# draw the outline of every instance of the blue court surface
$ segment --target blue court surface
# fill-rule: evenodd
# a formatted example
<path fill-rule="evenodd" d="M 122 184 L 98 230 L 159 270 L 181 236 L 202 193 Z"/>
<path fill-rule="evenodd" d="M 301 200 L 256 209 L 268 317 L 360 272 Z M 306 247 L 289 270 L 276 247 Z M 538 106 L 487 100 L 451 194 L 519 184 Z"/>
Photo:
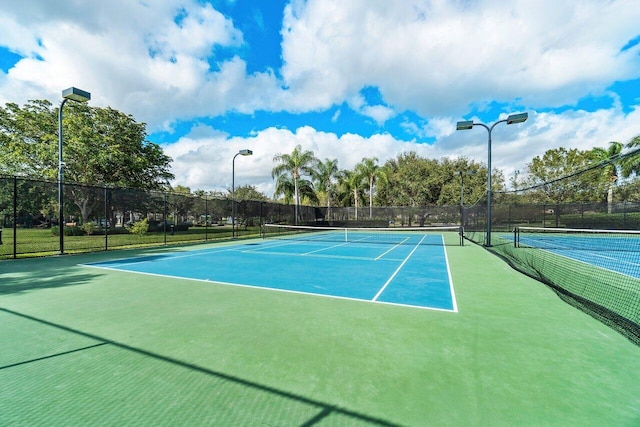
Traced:
<path fill-rule="evenodd" d="M 442 235 L 430 235 L 418 244 L 394 244 L 281 240 L 257 240 L 195 250 L 88 264 L 84 266 L 170 277 L 214 282 L 230 285 L 257 287 L 277 290 L 439 310 L 457 312 L 455 296 Z"/>
<path fill-rule="evenodd" d="M 521 247 L 537 248 L 560 256 L 592 265 L 600 268 L 640 279 L 640 235 L 627 237 L 609 236 L 570 236 L 564 235 L 528 236 L 520 235 L 519 242 Z M 501 236 L 505 239 L 513 240 L 513 236 Z"/>

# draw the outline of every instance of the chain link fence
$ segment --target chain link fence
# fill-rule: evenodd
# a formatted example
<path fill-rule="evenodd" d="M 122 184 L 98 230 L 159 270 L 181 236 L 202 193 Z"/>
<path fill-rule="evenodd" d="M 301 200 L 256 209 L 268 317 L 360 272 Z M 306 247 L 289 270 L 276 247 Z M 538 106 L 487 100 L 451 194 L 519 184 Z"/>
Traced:
<path fill-rule="evenodd" d="M 236 219 L 232 220 L 232 203 L 230 199 L 205 197 L 152 190 L 71 184 L 65 184 L 63 188 L 63 219 L 59 218 L 58 183 L 11 176 L 0 176 L 0 259 L 108 250 L 126 247 L 134 247 L 232 239 L 232 224 L 235 225 L 235 237 L 260 237 L 261 225 L 267 222 L 291 224 L 295 222 L 295 210 L 293 205 L 256 201 L 236 201 Z M 298 222 L 309 224 L 324 216 L 322 209 L 302 205 L 298 211 Z M 61 229 L 64 235 L 62 240 L 59 236 Z"/>
<path fill-rule="evenodd" d="M 315 225 L 384 227 L 464 225 L 466 239 L 484 245 L 486 236 L 486 198 L 471 206 L 377 207 L 322 207 L 300 206 L 298 210 L 299 219 L 295 221 L 295 206 L 278 203 L 240 200 L 236 202 L 236 217 L 233 221 L 231 199 L 206 197 L 153 190 L 67 184 L 63 186 L 64 218 L 59 220 L 58 193 L 57 182 L 30 179 L 13 176 L 0 176 L 0 259 L 27 256 L 43 256 L 65 252 L 87 252 L 129 247 L 232 239 L 232 221 L 236 226 L 236 237 L 260 236 L 260 225 L 267 223 Z M 495 201 L 492 205 L 492 231 L 499 233 L 511 231 L 518 226 L 617 229 L 640 229 L 640 202 L 594 203 L 518 204 Z M 59 237 L 62 222 L 64 235 L 62 249 Z M 140 226 L 145 219 L 146 228 Z"/>

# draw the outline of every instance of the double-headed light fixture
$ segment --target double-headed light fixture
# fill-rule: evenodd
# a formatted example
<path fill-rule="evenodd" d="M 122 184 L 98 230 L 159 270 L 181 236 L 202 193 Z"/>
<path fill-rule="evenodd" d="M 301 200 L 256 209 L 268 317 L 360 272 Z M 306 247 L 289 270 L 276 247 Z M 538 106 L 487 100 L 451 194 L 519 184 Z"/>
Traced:
<path fill-rule="evenodd" d="M 528 118 L 528 113 L 511 114 L 505 119 L 498 121 L 489 126 L 483 123 L 478 123 L 471 121 L 461 121 L 457 122 L 456 130 L 468 130 L 475 126 L 480 126 L 485 128 L 488 132 L 488 162 L 487 166 L 488 170 L 487 177 L 487 202 L 486 225 L 486 233 L 485 246 L 491 246 L 491 201 L 492 197 L 491 178 L 491 173 L 492 169 L 491 164 L 491 154 L 492 132 L 495 126 L 500 123 L 507 123 L 507 125 L 525 122 Z"/>

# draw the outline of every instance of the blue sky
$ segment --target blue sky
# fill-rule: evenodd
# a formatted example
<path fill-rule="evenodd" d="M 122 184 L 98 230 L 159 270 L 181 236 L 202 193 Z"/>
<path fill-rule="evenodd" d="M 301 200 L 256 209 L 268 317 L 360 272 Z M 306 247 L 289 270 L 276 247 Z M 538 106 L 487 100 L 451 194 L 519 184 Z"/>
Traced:
<path fill-rule="evenodd" d="M 613 140 L 626 142 L 640 133 L 640 6 L 637 0 L 587 0 L 572 2 L 517 0 L 508 3 L 491 0 L 408 0 L 400 2 L 377 0 L 169 0 L 154 2 L 115 0 L 107 2 L 19 2 L 0 0 L 0 103 L 46 98 L 59 103 L 61 90 L 73 85 L 92 93 L 92 105 L 114 107 L 146 123 L 150 141 L 160 143 L 173 160 L 175 183 L 196 189 L 223 190 L 231 186 L 231 159 L 238 149 L 251 148 L 255 154 L 236 166 L 236 182 L 254 185 L 271 196 L 274 187 L 270 174 L 274 155 L 291 151 L 298 143 L 321 158 L 337 158 L 342 168 L 351 168 L 364 157 L 377 157 L 380 164 L 409 150 L 430 158 L 462 156 L 486 163 L 486 132 L 478 128 L 465 132 L 455 132 L 455 121 L 472 118 L 489 124 L 515 112 L 529 112 L 527 123 L 495 129 L 492 164 L 508 178 L 517 170 L 523 172 L 533 157 L 560 146 L 583 149 L 606 145 Z"/>

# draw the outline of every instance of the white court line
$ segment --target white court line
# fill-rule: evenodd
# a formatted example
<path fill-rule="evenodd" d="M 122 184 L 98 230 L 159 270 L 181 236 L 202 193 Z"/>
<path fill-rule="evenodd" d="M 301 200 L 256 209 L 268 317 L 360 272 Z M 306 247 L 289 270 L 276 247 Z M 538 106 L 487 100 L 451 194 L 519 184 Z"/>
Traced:
<path fill-rule="evenodd" d="M 561 257 L 593 267 L 608 271 L 620 275 L 632 278 L 637 280 L 638 277 L 619 271 L 609 268 L 595 264 L 587 260 L 583 260 L 551 250 L 547 249 L 541 249 L 542 251 L 550 253 L 557 257 Z M 635 267 L 636 263 L 625 261 L 624 260 L 623 264 L 630 264 Z M 612 258 L 617 261 L 619 259 Z"/>
<path fill-rule="evenodd" d="M 549 248 L 544 248 L 543 245 L 548 244 L 548 240 L 529 237 L 527 237 L 528 241 L 536 243 L 541 242 L 538 248 L 531 246 L 525 240 L 524 244 L 534 249 L 538 249 L 562 257 L 598 268 L 636 279 L 636 277 L 627 273 L 593 263 L 588 259 L 582 259 L 566 254 L 557 251 L 569 251 L 570 254 L 573 251 L 584 251 L 589 252 L 589 256 L 595 259 L 600 258 L 609 261 L 616 261 L 620 266 L 629 265 L 636 268 L 640 263 L 631 261 L 610 255 L 604 255 L 593 251 L 589 249 L 575 249 L 574 247 L 552 243 L 557 247 Z M 612 251 L 605 251 L 605 253 L 609 253 Z"/>
<path fill-rule="evenodd" d="M 444 236 L 443 234 L 442 237 L 443 251 L 444 253 L 448 276 L 451 296 L 453 307 L 452 311 L 458 313 L 457 302 L 453 285 L 453 282 L 446 249 L 445 247 Z"/>
<path fill-rule="evenodd" d="M 378 292 L 371 301 L 376 301 L 384 291 L 386 288 L 406 263 L 417 249 L 422 242 L 426 237 L 427 235 L 425 234 L 422 239 L 417 243 L 413 249 L 394 272 L 391 276 Z"/>
<path fill-rule="evenodd" d="M 408 236 L 406 239 L 399 243 L 394 246 L 379 256 L 375 258 L 376 261 L 383 257 L 398 247 L 409 239 Z M 425 236 L 426 238 L 426 235 Z M 424 237 L 423 238 L 424 240 Z"/>
<path fill-rule="evenodd" d="M 301 254 L 302 255 L 307 255 L 312 254 L 323 251 L 339 247 L 344 246 L 348 244 L 346 241 L 345 243 L 343 243 L 322 248 L 312 251 Z"/>
<path fill-rule="evenodd" d="M 375 259 L 370 257 L 345 256 L 339 255 L 332 255 L 316 253 L 311 254 L 303 253 L 295 253 L 262 251 L 252 252 L 251 253 L 270 255 L 289 257 L 308 257 L 317 258 L 340 259 L 350 260 L 367 261 L 375 261 Z M 402 261 L 399 259 L 385 259 L 381 261 L 397 262 Z"/>
<path fill-rule="evenodd" d="M 166 257 L 172 259 L 184 258 L 204 255 L 223 252 L 233 251 L 237 250 L 231 246 L 226 247 L 210 250 L 206 249 L 202 250 L 200 249 L 196 249 L 192 251 L 185 252 L 181 255 L 174 255 L 180 252 L 163 252 L 161 253 L 144 255 L 131 258 L 118 258 L 106 261 L 98 261 L 86 264 L 79 264 L 77 265 L 95 267 L 90 264 L 97 264 L 112 263 L 116 262 L 121 266 L 134 265 L 143 263 L 152 262 L 158 259 L 158 257 Z M 130 261 L 121 263 L 120 261 Z"/>
<path fill-rule="evenodd" d="M 274 243 L 264 243 L 260 245 L 268 249 L 273 248 L 285 246 L 298 245 L 304 244 L 313 245 L 324 244 L 323 241 L 315 240 L 295 240 L 282 240 L 270 241 Z M 255 249 L 245 250 L 240 251 L 246 253 L 262 253 L 261 248 L 256 248 Z"/>
<path fill-rule="evenodd" d="M 201 279 L 154 273 L 143 272 L 124 270 L 119 270 L 114 268 L 90 265 L 88 264 L 78 264 L 85 267 L 135 274 L 139 274 L 157 277 L 200 282 L 217 284 L 225 286 L 231 286 L 268 291 L 272 291 L 289 293 L 301 295 L 308 295 L 332 299 L 345 300 L 367 303 L 371 303 L 411 308 L 422 310 L 438 311 L 445 312 L 453 312 L 451 310 L 433 307 L 378 301 L 369 300 L 360 298 L 339 296 L 309 292 L 284 289 L 275 287 L 254 285 L 219 281 L 210 279 Z"/>

